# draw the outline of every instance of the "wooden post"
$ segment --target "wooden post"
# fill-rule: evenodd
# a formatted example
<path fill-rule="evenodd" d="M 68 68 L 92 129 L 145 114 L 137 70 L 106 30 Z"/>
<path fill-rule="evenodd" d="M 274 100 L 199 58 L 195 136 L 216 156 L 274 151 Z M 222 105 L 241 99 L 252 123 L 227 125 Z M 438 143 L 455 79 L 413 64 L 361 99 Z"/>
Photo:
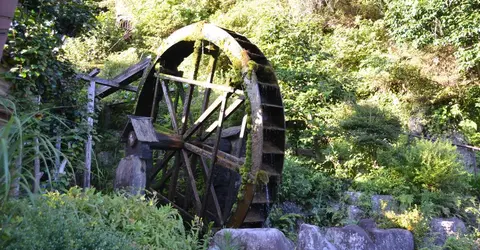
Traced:
<path fill-rule="evenodd" d="M 95 103 L 95 80 L 91 80 L 89 85 L 88 92 L 88 97 L 87 108 L 88 116 L 87 120 L 88 126 L 88 134 L 86 146 L 85 151 L 86 151 L 85 162 L 84 176 L 83 187 L 88 188 L 90 187 L 91 173 L 92 148 L 93 142 L 92 134 L 93 126 L 93 122 L 94 124 L 93 118 Z M 89 73 L 89 76 L 92 77 L 96 76 L 100 71 L 99 69 L 95 69 Z"/>
<path fill-rule="evenodd" d="M 61 142 L 62 140 L 60 134 L 59 128 L 57 128 L 56 131 L 56 140 L 55 147 L 57 151 L 56 153 L 55 151 L 55 168 L 54 177 L 54 181 L 58 181 L 58 177 L 60 169 L 61 163 L 60 155 L 61 149 Z"/>
<path fill-rule="evenodd" d="M 35 137 L 34 140 L 35 155 L 34 162 L 34 182 L 33 193 L 37 193 L 39 192 L 40 184 L 40 180 L 43 174 L 44 173 L 40 172 L 40 162 L 39 153 L 40 155 L 39 142 L 38 137 Z M 36 103 L 38 106 L 39 107 L 41 103 L 41 98 L 42 97 L 38 96 L 36 102 Z"/>

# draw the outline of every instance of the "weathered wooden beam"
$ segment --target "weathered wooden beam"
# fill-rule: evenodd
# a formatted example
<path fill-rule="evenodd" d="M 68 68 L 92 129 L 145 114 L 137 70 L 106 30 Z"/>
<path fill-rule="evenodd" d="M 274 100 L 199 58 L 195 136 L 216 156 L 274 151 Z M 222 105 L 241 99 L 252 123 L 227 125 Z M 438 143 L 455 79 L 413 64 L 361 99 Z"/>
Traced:
<path fill-rule="evenodd" d="M 169 75 L 161 73 L 158 73 L 156 76 L 161 78 L 162 79 L 178 82 L 186 83 L 192 85 L 200 86 L 200 87 L 213 89 L 231 93 L 234 93 L 238 95 L 244 95 L 244 91 L 228 86 L 215 84 L 208 82 L 204 82 L 185 78 Z"/>
<path fill-rule="evenodd" d="M 95 81 L 90 81 L 88 92 L 88 101 L 87 105 L 88 119 L 87 124 L 88 122 L 88 131 L 87 142 L 85 146 L 86 155 L 85 156 L 85 166 L 84 173 L 83 188 L 90 188 L 91 172 L 91 165 L 92 155 L 93 139 L 92 135 L 93 125 L 94 121 L 93 118 L 95 103 Z M 100 69 L 95 69 L 89 73 L 88 77 L 94 77 L 100 73 Z"/>
<path fill-rule="evenodd" d="M 181 154 L 178 150 L 175 154 L 175 158 L 173 167 L 173 175 L 170 180 L 172 180 L 170 182 L 168 194 L 168 199 L 173 200 L 175 197 L 179 171 L 181 166 Z"/>
<path fill-rule="evenodd" d="M 210 186 L 210 192 L 212 195 L 212 197 L 214 204 L 215 209 L 217 213 L 216 215 L 218 218 L 218 222 L 222 225 L 224 224 L 223 215 L 223 214 L 218 201 L 218 197 L 215 190 L 214 186 Z M 208 165 L 204 157 L 199 157 L 201 158 L 202 172 L 204 175 L 204 179 L 209 179 L 208 172 L 209 172 Z"/>
<path fill-rule="evenodd" d="M 162 160 L 158 160 L 155 168 L 152 172 L 152 174 L 153 175 L 149 176 L 151 182 L 153 182 L 153 181 L 156 176 L 162 169 L 166 169 L 167 165 L 167 164 L 170 160 L 175 154 L 175 151 L 171 151 L 167 153 L 166 154 Z M 164 177 L 166 178 L 165 174 L 163 177 L 162 175 L 162 180 Z M 164 173 L 166 172 L 165 170 Z M 171 176 L 171 173 L 170 174 Z"/>
<path fill-rule="evenodd" d="M 129 86 L 129 84 L 142 77 L 145 70 L 149 65 L 151 60 L 150 58 L 146 58 L 140 62 L 130 67 L 126 70 L 112 79 L 105 79 L 99 78 L 89 79 L 84 76 L 86 75 L 79 75 L 81 79 L 88 80 L 86 81 L 95 80 L 99 84 L 104 86 L 99 88 L 95 96 L 99 98 L 104 98 L 114 93 L 119 90 L 125 90 L 135 92 L 137 91 L 137 87 Z"/>
<path fill-rule="evenodd" d="M 217 160 L 217 164 L 235 171 L 241 167 L 243 165 L 244 161 L 240 158 L 236 158 L 234 162 L 233 160 L 232 162 L 233 156 L 228 156 L 228 154 L 221 151 L 218 151 Z M 201 148 L 197 146 L 190 143 L 185 142 L 184 144 L 184 148 L 189 151 L 203 157 L 211 159 L 212 157 L 212 152 Z"/>
<path fill-rule="evenodd" d="M 199 214 L 202 208 L 202 205 L 196 184 L 195 178 L 193 174 L 192 167 L 190 163 L 187 151 L 183 150 L 181 150 L 182 154 L 182 158 L 185 165 L 185 167 L 189 181 L 190 187 L 193 193 L 194 198 L 195 202 L 195 207 L 198 215 Z"/>
<path fill-rule="evenodd" d="M 207 180 L 206 182 L 207 184 L 205 188 L 205 194 L 204 198 L 202 202 L 202 209 L 200 213 L 200 217 L 203 217 L 204 215 L 209 198 L 208 192 L 210 188 L 211 186 L 212 188 L 213 177 L 212 177 L 214 169 L 215 169 L 217 160 L 217 155 L 219 151 L 219 147 L 221 138 L 221 134 L 223 125 L 223 123 L 225 116 L 225 111 L 227 103 L 227 100 L 230 95 L 230 93 L 225 93 L 223 96 L 219 115 L 216 138 L 211 158 L 211 166 L 207 175 Z M 220 212 L 220 216 L 221 218 L 221 214 Z"/>
<path fill-rule="evenodd" d="M 176 115 L 176 111 L 172 103 L 167 86 L 165 82 L 166 81 L 161 80 L 161 84 L 162 90 L 164 97 L 166 105 L 167 103 L 167 108 L 168 108 L 171 121 L 173 129 L 176 131 L 178 131 L 178 127 Z"/>
<path fill-rule="evenodd" d="M 177 135 L 169 135 L 161 133 L 157 133 L 157 142 L 152 142 L 148 143 L 151 149 L 170 150 L 178 150 L 183 148 L 183 144 L 184 144 L 182 139 L 181 136 Z"/>
<path fill-rule="evenodd" d="M 214 112 L 216 110 L 221 106 L 223 97 L 221 96 L 220 96 L 208 107 L 194 123 L 194 125 L 187 130 L 184 134 L 183 136 L 184 140 L 187 140 L 201 127 L 205 120 L 207 120 Z"/>
<path fill-rule="evenodd" d="M 243 102 L 246 101 L 243 99 L 237 99 L 226 109 L 225 114 L 225 119 L 227 119 L 232 115 L 234 111 L 238 109 Z M 219 121 L 217 120 L 210 125 L 205 132 L 207 133 L 202 137 L 202 141 L 208 138 L 213 132 L 215 128 L 216 128 Z"/>

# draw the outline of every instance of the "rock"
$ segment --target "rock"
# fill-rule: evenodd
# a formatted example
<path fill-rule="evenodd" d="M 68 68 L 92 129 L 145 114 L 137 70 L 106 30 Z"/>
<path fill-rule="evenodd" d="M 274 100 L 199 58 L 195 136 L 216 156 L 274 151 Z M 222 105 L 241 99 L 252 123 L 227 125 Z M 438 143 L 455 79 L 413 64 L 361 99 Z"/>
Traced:
<path fill-rule="evenodd" d="M 374 229 L 377 227 L 376 223 L 373 219 L 367 218 L 369 219 L 363 219 L 358 222 L 358 226 L 359 226 L 365 230 L 369 230 Z"/>
<path fill-rule="evenodd" d="M 430 231 L 428 235 L 433 241 L 432 243 L 438 246 L 442 246 L 445 244 L 446 240 L 449 236 L 458 236 L 466 233 L 466 228 L 465 223 L 461 220 L 457 218 L 447 218 L 449 219 L 441 218 L 433 218 L 430 223 Z"/>
<path fill-rule="evenodd" d="M 358 226 L 354 225 L 348 225 L 342 228 L 336 227 L 326 229 L 326 234 L 325 236 L 329 242 L 333 243 L 338 249 L 347 250 L 351 249 L 362 250 L 374 249 L 374 243 L 367 233 L 363 229 Z"/>
<path fill-rule="evenodd" d="M 117 168 L 116 173 L 114 185 L 114 189 L 118 190 L 122 189 L 133 195 L 143 194 L 146 186 L 146 165 L 145 161 L 140 159 L 138 156 L 131 155 L 122 159 Z"/>
<path fill-rule="evenodd" d="M 423 135 L 424 129 L 424 125 L 422 119 L 419 117 L 410 117 L 408 123 L 408 129 L 412 135 L 421 136 Z"/>
<path fill-rule="evenodd" d="M 407 230 L 403 229 L 384 229 L 386 230 L 374 228 L 368 230 L 369 233 L 374 240 L 375 244 L 375 249 L 380 250 L 388 249 L 389 250 L 414 250 L 414 238 L 411 232 Z"/>
<path fill-rule="evenodd" d="M 364 194 L 360 192 L 354 192 L 348 191 L 344 193 L 348 198 L 350 204 L 358 206 L 360 202 L 360 197 Z"/>
<path fill-rule="evenodd" d="M 251 229 L 222 229 L 215 234 L 213 238 L 213 245 L 208 249 L 231 249 L 254 250 L 292 250 L 296 248 L 293 242 L 286 238 L 282 232 L 277 229 L 271 228 L 253 228 Z"/>
<path fill-rule="evenodd" d="M 301 224 L 298 236 L 297 250 L 315 250 L 319 249 L 324 250 L 338 250 L 334 245 L 327 241 L 325 237 L 322 233 L 319 227 L 313 225 L 305 224 Z"/>
<path fill-rule="evenodd" d="M 357 221 L 361 219 L 365 216 L 365 212 L 357 206 L 353 205 L 349 205 L 347 208 L 347 219 L 350 221 Z"/>
<path fill-rule="evenodd" d="M 459 156 L 459 159 L 463 162 L 465 170 L 470 173 L 474 173 L 477 169 L 478 172 L 479 168 L 476 165 L 476 152 L 468 148 L 458 146 L 457 145 L 456 150 Z M 451 136 L 451 141 L 455 144 L 464 145 L 468 145 L 467 140 L 466 142 L 465 136 L 459 133 L 453 133 Z"/>
<path fill-rule="evenodd" d="M 349 225 L 341 228 L 339 227 L 328 228 L 324 230 L 312 225 L 304 224 L 301 225 L 298 237 L 298 250 L 330 250 L 334 249 L 343 250 L 414 250 L 414 240 L 411 232 L 403 229 L 377 229 L 375 223 L 372 219 L 364 219 L 359 224 L 363 226 Z"/>
<path fill-rule="evenodd" d="M 391 195 L 372 195 L 371 199 L 372 205 L 372 211 L 375 213 L 383 213 L 386 211 L 396 211 L 398 207 L 397 202 Z"/>

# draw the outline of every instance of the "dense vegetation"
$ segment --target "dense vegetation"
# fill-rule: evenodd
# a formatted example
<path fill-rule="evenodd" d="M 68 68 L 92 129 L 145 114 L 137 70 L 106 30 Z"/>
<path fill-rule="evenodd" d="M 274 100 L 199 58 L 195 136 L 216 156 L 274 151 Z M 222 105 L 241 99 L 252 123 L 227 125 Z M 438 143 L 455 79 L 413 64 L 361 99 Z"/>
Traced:
<path fill-rule="evenodd" d="M 149 55 L 153 56 L 163 40 L 173 31 L 191 23 L 204 20 L 243 34 L 256 44 L 272 63 L 280 83 L 287 119 L 305 126 L 288 130 L 289 146 L 278 205 L 271 214 L 270 223 L 288 232 L 294 228 L 298 219 L 324 226 L 347 224 L 345 191 L 359 191 L 365 194 L 390 194 L 398 199 L 403 212 L 385 215 L 378 219 L 385 226 L 403 227 L 412 230 L 420 244 L 430 217 L 455 217 L 463 218 L 471 229 L 479 227 L 480 179 L 467 171 L 451 141 L 480 146 L 480 29 L 480 4 L 475 0 L 433 1 L 333 0 L 237 0 L 192 1 L 123 0 L 133 29 L 121 29 L 116 20 L 115 1 L 68 1 L 64 2 L 24 0 L 17 10 L 2 63 L 11 70 L 4 77 L 14 84 L 11 91 L 15 103 L 4 102 L 17 111 L 7 126 L 0 130 L 2 154 L 2 199 L 6 200 L 9 189 L 8 172 L 14 177 L 22 176 L 27 191 L 34 157 L 40 155 L 46 177 L 41 185 L 44 191 L 66 191 L 81 176 L 86 127 L 85 86 L 73 76 L 75 72 L 88 72 L 96 66 L 102 69 L 100 76 L 109 78 Z M 165 239 L 194 247 L 195 237 L 186 232 L 177 214 L 168 207 L 154 208 L 144 202 L 141 208 L 133 208 L 133 203 L 119 196 L 88 193 L 84 197 L 75 188 L 66 194 L 50 193 L 32 200 L 12 201 L 3 206 L 5 231 L 0 236 L 19 243 L 29 237 L 45 239 L 60 232 L 36 230 L 27 225 L 51 224 L 60 227 L 70 220 L 72 239 L 101 231 L 93 241 L 59 242 L 60 248 L 86 248 L 106 237 L 105 248 L 124 246 L 171 246 L 148 237 L 161 223 L 154 225 L 142 215 L 149 211 L 171 229 Z M 134 104 L 132 93 L 117 93 L 103 101 L 99 109 L 95 150 L 98 160 L 94 169 L 93 185 L 109 193 L 112 187 L 113 170 L 122 155 L 117 132 L 123 128 L 125 116 Z M 122 216 L 123 226 L 89 210 L 91 206 L 112 212 L 111 216 Z M 68 170 L 57 179 L 58 171 L 52 167 L 57 159 L 68 159 Z M 282 211 L 281 202 L 294 202 L 301 207 L 301 212 Z M 314 158 L 295 155 L 298 148 L 313 148 Z M 124 217 L 126 212 L 111 210 L 117 203 L 126 210 L 132 210 L 132 217 Z M 19 235 L 11 228 L 18 227 L 31 231 L 31 235 Z M 61 151 L 54 147 L 57 136 L 62 136 Z M 33 138 L 40 138 L 40 149 L 34 148 Z M 13 171 L 21 158 L 23 171 Z M 47 247 L 48 242 L 38 241 L 39 248 Z M 36 206 L 16 210 L 30 202 Z M 470 244 L 468 236 L 457 243 Z M 37 213 L 47 213 L 47 217 L 35 218 Z M 103 109 L 114 114 L 106 119 Z M 372 211 L 365 201 L 363 210 Z M 67 205 L 58 206 L 59 199 Z M 13 249 L 21 246 L 9 245 Z"/>

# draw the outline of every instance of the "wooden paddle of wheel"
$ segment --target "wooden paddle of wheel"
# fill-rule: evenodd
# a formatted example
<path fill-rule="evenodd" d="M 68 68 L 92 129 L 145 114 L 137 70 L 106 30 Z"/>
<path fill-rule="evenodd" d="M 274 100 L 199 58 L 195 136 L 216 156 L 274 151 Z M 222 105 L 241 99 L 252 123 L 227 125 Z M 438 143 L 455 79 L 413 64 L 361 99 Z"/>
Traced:
<path fill-rule="evenodd" d="M 159 50 L 159 55 L 145 72 L 141 82 L 134 115 L 124 131 L 127 155 L 137 155 L 146 162 L 147 188 L 156 192 L 162 201 L 170 203 L 189 219 L 197 215 L 220 226 L 237 227 L 259 227 L 264 223 L 271 203 L 275 200 L 283 166 L 285 143 L 285 125 L 283 104 L 276 77 L 268 61 L 259 49 L 246 38 L 234 32 L 203 22 L 187 26 L 174 32 Z"/>

